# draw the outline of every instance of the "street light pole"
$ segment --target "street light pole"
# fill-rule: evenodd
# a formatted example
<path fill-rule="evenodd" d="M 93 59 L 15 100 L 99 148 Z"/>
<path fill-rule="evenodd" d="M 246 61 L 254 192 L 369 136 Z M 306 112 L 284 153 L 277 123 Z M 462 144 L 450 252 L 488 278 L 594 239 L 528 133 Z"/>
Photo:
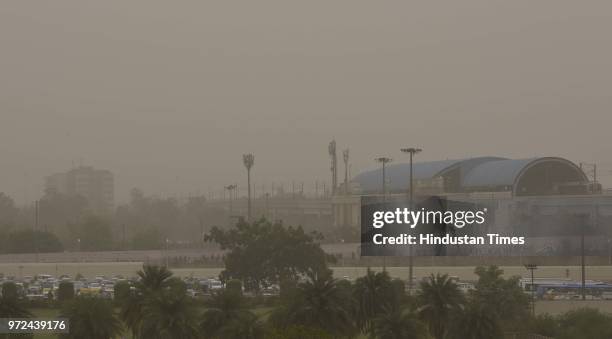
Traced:
<path fill-rule="evenodd" d="M 229 215 L 230 225 L 233 212 L 233 200 L 234 190 L 236 189 L 236 185 L 234 184 L 226 186 L 225 185 L 225 189 L 228 190 L 229 196 Z"/>
<path fill-rule="evenodd" d="M 244 154 L 243 157 L 243 163 L 247 170 L 248 192 L 248 196 L 247 217 L 247 221 L 251 222 L 251 184 L 250 173 L 251 169 L 254 164 L 254 155 L 252 154 Z"/>
<path fill-rule="evenodd" d="M 387 194 L 386 187 L 386 164 L 392 161 L 392 159 L 387 157 L 379 157 L 374 160 L 382 164 L 382 185 L 383 203 L 386 203 L 386 192 Z M 383 271 L 387 270 L 386 269 L 386 255 L 384 255 L 383 258 Z"/>
<path fill-rule="evenodd" d="M 165 265 L 167 269 L 169 266 L 169 253 L 168 248 L 169 240 L 167 237 L 165 240 L 165 253 L 166 251 L 165 260 Z"/>
<path fill-rule="evenodd" d="M 349 149 L 345 149 L 343 152 L 343 159 L 345 168 L 344 183 L 344 191 L 345 195 L 348 195 L 349 193 L 348 180 L 348 169 L 349 153 Z"/>
<path fill-rule="evenodd" d="M 525 268 L 531 272 L 531 282 L 532 310 L 532 314 L 535 318 L 535 295 L 536 289 L 534 283 L 534 272 L 537 268 L 537 264 L 527 264 L 526 263 Z"/>
<path fill-rule="evenodd" d="M 612 239 L 608 239 L 608 264 L 611 265 L 612 265 Z"/>
<path fill-rule="evenodd" d="M 580 241 L 581 247 L 581 298 L 583 301 L 586 300 L 586 282 L 585 261 L 585 228 L 584 224 L 582 225 L 581 226 L 581 237 Z"/>
<path fill-rule="evenodd" d="M 413 201 L 414 184 L 413 177 L 413 158 L 415 154 L 422 152 L 422 149 L 418 148 L 402 148 L 401 152 L 405 153 L 409 153 L 410 164 L 409 171 L 410 169 L 409 176 L 409 207 L 411 211 L 414 210 Z M 413 285 L 414 272 L 414 268 L 413 249 L 412 245 L 409 245 L 409 290 L 411 294 Z"/>

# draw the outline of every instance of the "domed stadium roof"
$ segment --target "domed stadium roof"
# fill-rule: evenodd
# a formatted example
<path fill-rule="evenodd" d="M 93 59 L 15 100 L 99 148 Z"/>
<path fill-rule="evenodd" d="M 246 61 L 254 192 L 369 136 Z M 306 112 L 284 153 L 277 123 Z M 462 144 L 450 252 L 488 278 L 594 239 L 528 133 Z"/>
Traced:
<path fill-rule="evenodd" d="M 448 183 L 453 183 L 453 191 L 464 192 L 511 191 L 516 194 L 556 194 L 565 185 L 578 185 L 588 183 L 588 179 L 581 169 L 569 160 L 555 157 L 544 157 L 524 159 L 510 159 L 498 157 L 479 157 L 464 159 L 413 163 L 413 177 L 416 182 L 441 178 L 449 189 Z M 386 168 L 387 188 L 388 192 L 404 192 L 408 190 L 409 184 L 410 167 L 409 163 L 388 164 Z M 380 193 L 382 189 L 382 168 L 364 172 L 353 178 L 352 182 L 357 184 L 362 193 Z"/>

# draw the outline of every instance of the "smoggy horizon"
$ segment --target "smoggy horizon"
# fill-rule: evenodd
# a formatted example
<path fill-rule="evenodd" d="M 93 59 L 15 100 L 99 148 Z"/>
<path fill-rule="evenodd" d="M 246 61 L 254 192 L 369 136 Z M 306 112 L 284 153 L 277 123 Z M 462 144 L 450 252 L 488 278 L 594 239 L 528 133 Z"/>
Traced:
<path fill-rule="evenodd" d="M 297 182 L 312 186 L 316 180 L 330 182 L 328 143 L 335 138 L 340 159 L 342 150 L 349 147 L 352 175 L 377 166 L 373 158 L 386 155 L 398 162 L 408 160 L 398 149 L 411 145 L 425 149 L 415 160 L 424 161 L 492 155 L 506 157 L 560 156 L 575 162 L 598 163 L 598 177 L 605 187 L 612 185 L 609 135 L 612 82 L 612 3 L 561 1 L 487 1 L 387 3 L 359 1 L 289 3 L 267 0 L 255 3 L 185 3 L 108 1 L 87 3 L 65 0 L 48 3 L 3 2 L 0 6 L 0 44 L 2 48 L 0 88 L 0 189 L 21 204 L 36 200 L 42 193 L 45 176 L 82 164 L 114 172 L 116 202 L 127 201 L 131 188 L 138 187 L 148 194 L 183 196 L 218 191 L 231 182 L 246 187 L 246 172 L 241 160 L 244 153 L 254 153 L 253 181 L 256 185 Z"/>

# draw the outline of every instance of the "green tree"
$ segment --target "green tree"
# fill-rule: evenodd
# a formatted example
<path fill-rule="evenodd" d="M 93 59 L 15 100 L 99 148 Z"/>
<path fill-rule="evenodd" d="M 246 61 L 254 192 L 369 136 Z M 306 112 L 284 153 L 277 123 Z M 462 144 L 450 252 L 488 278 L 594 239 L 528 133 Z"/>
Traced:
<path fill-rule="evenodd" d="M 132 249 L 137 250 L 149 250 L 160 249 L 162 246 L 161 236 L 159 230 L 154 227 L 150 227 L 135 234 L 132 239 Z"/>
<path fill-rule="evenodd" d="M 495 266 L 489 266 L 487 267 L 476 267 L 475 274 L 479 277 L 474 290 L 470 291 L 469 298 L 474 300 L 474 305 L 481 309 L 481 314 L 486 315 L 493 318 L 504 331 L 511 331 L 524 330 L 525 324 L 531 320 L 531 316 L 529 310 L 530 300 L 530 296 L 524 293 L 520 287 L 518 281 L 521 277 L 512 277 L 505 279 L 502 276 L 504 271 Z"/>
<path fill-rule="evenodd" d="M 264 219 L 251 223 L 242 220 L 234 227 L 228 230 L 224 230 L 214 227 L 206 237 L 207 241 L 213 241 L 219 244 L 222 250 L 228 250 L 225 259 L 225 269 L 221 275 L 222 279 L 227 280 L 235 278 L 242 280 L 247 290 L 252 291 L 257 291 L 263 286 L 286 280 L 297 280 L 298 276 L 309 271 L 321 271 L 326 269 L 328 257 L 321 248 L 317 241 L 321 239 L 320 234 L 308 234 L 300 227 L 286 227 L 279 223 L 272 224 Z"/>
<path fill-rule="evenodd" d="M 131 286 L 129 282 L 127 281 L 120 281 L 115 284 L 114 289 L 114 298 L 115 304 L 119 305 L 123 305 L 130 297 L 131 293 Z"/>
<path fill-rule="evenodd" d="M 461 339 L 494 339 L 503 337 L 503 332 L 501 328 L 500 323 L 495 313 L 491 311 L 488 305 L 481 303 L 480 300 L 471 298 L 467 303 L 463 310 L 458 310 L 458 314 L 454 321 L 454 329 L 452 338 Z"/>
<path fill-rule="evenodd" d="M 428 332 L 426 326 L 418 319 L 416 314 L 407 308 L 393 307 L 385 307 L 383 311 L 377 314 L 379 315 L 374 320 L 370 334 L 370 338 L 387 339 L 423 339 L 428 338 Z"/>
<path fill-rule="evenodd" d="M 121 303 L 120 314 L 121 318 L 132 332 L 133 338 L 140 338 L 141 329 L 145 315 L 144 309 L 148 300 L 155 297 L 165 289 L 170 289 L 173 283 L 172 277 L 173 273 L 165 267 L 161 266 L 147 265 L 143 265 L 143 269 L 137 272 L 139 280 L 134 284 L 135 290 Z"/>
<path fill-rule="evenodd" d="M 536 334 L 549 337 L 555 337 L 559 331 L 559 324 L 556 318 L 549 314 L 540 314 L 531 320 L 529 326 L 530 332 Z"/>
<path fill-rule="evenodd" d="M 223 334 L 227 334 L 231 331 L 230 327 L 234 327 L 241 323 L 251 323 L 254 315 L 246 308 L 245 300 L 241 293 L 236 293 L 235 290 L 226 290 L 216 293 L 207 304 L 207 309 L 204 313 L 200 325 L 201 334 L 206 338 L 224 338 Z"/>
<path fill-rule="evenodd" d="M 14 224 L 19 211 L 11 197 L 0 191 L 0 226 L 11 226 Z"/>
<path fill-rule="evenodd" d="M 155 339 L 172 339 L 176 338 L 187 339 L 195 339 L 199 337 L 198 332 L 198 310 L 192 299 L 183 294 L 176 293 L 171 290 L 164 290 L 145 299 L 143 306 L 143 315 L 140 327 L 139 333 L 142 338 Z"/>
<path fill-rule="evenodd" d="M 588 308 L 583 308 L 570 311 L 560 316 L 558 320 L 559 324 L 559 329 L 555 338 L 562 339 L 580 339 L 584 338 L 595 339 L 607 339 L 612 338 L 612 317 L 608 314 L 603 313 L 596 309 Z"/>
<path fill-rule="evenodd" d="M 62 303 L 70 300 L 74 298 L 75 294 L 74 289 L 74 285 L 72 282 L 66 281 L 62 281 L 61 283 L 60 281 L 58 288 L 57 297 L 58 301 Z"/>
<path fill-rule="evenodd" d="M 219 338 L 228 339 L 261 339 L 265 338 L 265 332 L 263 324 L 259 320 L 257 316 L 250 312 L 244 312 L 237 317 L 229 321 L 227 325 L 222 327 L 218 332 Z"/>
<path fill-rule="evenodd" d="M 242 283 L 240 280 L 236 279 L 231 279 L 226 283 L 225 288 L 228 291 L 242 295 Z"/>
<path fill-rule="evenodd" d="M 292 325 L 301 325 L 310 328 L 319 328 L 333 335 L 340 336 L 349 336 L 355 334 L 356 329 L 352 321 L 351 312 L 351 301 L 350 297 L 339 285 L 338 281 L 333 278 L 330 271 L 324 272 L 310 273 L 306 282 L 299 284 L 293 302 L 277 309 L 271 314 L 271 320 L 274 325 L 279 328 L 283 328 Z"/>
<path fill-rule="evenodd" d="M 114 312 L 111 303 L 104 299 L 92 297 L 79 296 L 69 302 L 65 303 L 60 313 L 60 317 L 68 318 L 70 322 L 70 333 L 60 335 L 62 338 L 79 339 L 83 338 L 94 339 L 107 339 L 114 338 L 121 333 L 121 324 Z"/>
<path fill-rule="evenodd" d="M 186 295 L 186 287 L 183 281 L 173 276 L 172 272 L 165 267 L 159 266 L 144 265 L 142 270 L 137 273 L 139 279 L 134 285 L 134 291 L 130 291 L 121 303 L 120 316 L 131 331 L 134 338 L 183 338 L 187 339 L 197 337 L 198 313 L 192 301 Z"/>
<path fill-rule="evenodd" d="M 88 201 L 85 197 L 78 195 L 67 195 L 52 191 L 46 191 L 39 203 L 39 215 L 43 217 L 45 225 L 49 225 L 50 229 L 54 229 L 60 236 L 61 240 L 66 244 L 71 243 L 72 239 L 69 230 L 66 225 L 77 223 L 87 214 Z"/>
<path fill-rule="evenodd" d="M 379 272 L 375 272 L 368 268 L 365 276 L 358 278 L 355 282 L 353 293 L 353 299 L 355 300 L 358 325 L 363 332 L 371 331 L 372 321 L 386 309 L 393 309 L 398 308 L 400 303 L 403 299 L 404 291 L 395 286 L 389 275 L 386 271 Z"/>
<path fill-rule="evenodd" d="M 0 318 L 28 318 L 32 316 L 32 315 L 28 310 L 23 307 L 19 301 L 18 294 L 17 286 L 12 282 L 5 282 L 2 286 L 2 295 L 0 298 Z M 0 338 L 4 338 L 23 337 L 23 336 L 5 334 L 4 336 L 0 335 Z M 30 336 L 25 336 L 26 337 L 32 337 Z"/>
<path fill-rule="evenodd" d="M 139 279 L 135 286 L 137 290 L 143 293 L 147 292 L 151 292 L 158 291 L 162 289 L 171 285 L 171 280 L 173 273 L 164 266 L 148 265 L 144 265 L 142 270 L 138 271 L 137 275 Z"/>
<path fill-rule="evenodd" d="M 5 240 L 4 251 L 7 253 L 29 253 L 40 252 L 44 253 L 59 252 L 63 251 L 63 246 L 58 238 L 52 233 L 41 231 L 34 231 L 30 229 L 26 229 L 24 230 L 19 230 L 10 232 Z"/>
<path fill-rule="evenodd" d="M 80 239 L 80 250 L 87 251 L 100 251 L 111 250 L 113 247 L 113 239 L 112 232 L 109 221 L 103 218 L 95 216 L 90 216 L 75 224 L 68 225 L 72 235 L 73 244 L 78 239 Z"/>
<path fill-rule="evenodd" d="M 266 331 L 265 338 L 268 339 L 332 339 L 337 338 L 329 333 L 321 329 L 317 328 L 312 328 L 299 325 L 291 325 L 281 329 L 271 328 Z"/>
<path fill-rule="evenodd" d="M 13 302 L 17 302 L 19 297 L 18 289 L 17 285 L 13 282 L 9 281 L 2 283 L 2 297 L 7 300 Z"/>
<path fill-rule="evenodd" d="M 464 302 L 464 298 L 461 292 L 455 283 L 451 280 L 447 274 L 441 275 L 439 273 L 435 275 L 431 274 L 429 278 L 420 283 L 420 290 L 417 297 L 419 307 L 418 310 L 420 317 L 428 324 L 429 330 L 432 336 L 437 339 L 442 339 L 446 338 L 451 320 Z"/>

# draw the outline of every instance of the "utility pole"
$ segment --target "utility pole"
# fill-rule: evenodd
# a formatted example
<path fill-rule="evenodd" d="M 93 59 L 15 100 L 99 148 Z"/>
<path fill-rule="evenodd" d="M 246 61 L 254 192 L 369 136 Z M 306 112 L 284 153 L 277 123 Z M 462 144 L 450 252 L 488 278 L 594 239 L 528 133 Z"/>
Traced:
<path fill-rule="evenodd" d="M 584 302 L 586 299 L 586 282 L 585 261 L 585 226 L 583 223 L 581 226 L 581 297 Z"/>
<path fill-rule="evenodd" d="M 382 188 L 383 200 L 383 204 L 386 203 L 386 192 L 387 194 L 386 185 L 386 164 L 392 161 L 392 159 L 387 157 L 379 157 L 374 160 L 382 164 Z M 383 258 L 383 271 L 386 271 L 386 255 L 384 255 Z"/>
<path fill-rule="evenodd" d="M 229 197 L 229 215 L 230 225 L 233 213 L 233 208 L 234 192 L 237 186 L 234 184 L 230 185 L 228 185 L 224 187 L 227 191 L 228 189 Z"/>
<path fill-rule="evenodd" d="M 329 144 L 328 148 L 328 152 L 331 158 L 331 167 L 332 181 L 331 186 L 332 184 L 331 194 L 334 195 L 336 194 L 337 180 L 337 163 L 336 144 L 335 140 L 332 140 Z"/>
<path fill-rule="evenodd" d="M 579 165 L 580 169 L 583 170 L 586 175 L 591 177 L 592 178 L 592 182 L 590 182 L 590 190 L 592 194 L 598 193 L 597 174 L 597 164 L 595 163 L 588 163 L 580 162 Z M 587 170 L 586 168 L 591 168 Z"/>
<path fill-rule="evenodd" d="M 165 260 L 165 265 L 167 269 L 169 266 L 169 253 L 168 248 L 169 240 L 167 237 L 165 240 L 165 253 L 166 251 Z"/>
<path fill-rule="evenodd" d="M 201 244 L 202 248 L 204 247 L 205 237 L 204 225 L 202 217 L 200 215 L 199 220 L 200 226 L 200 230 Z"/>
<path fill-rule="evenodd" d="M 344 185 L 344 192 L 347 196 L 350 192 L 349 193 L 348 180 L 348 169 L 349 153 L 349 149 L 345 149 L 343 152 L 343 159 L 345 168 Z"/>
<path fill-rule="evenodd" d="M 405 153 L 409 153 L 410 157 L 409 190 L 409 207 L 412 212 L 414 209 L 413 192 L 414 192 L 413 169 L 413 158 L 415 154 L 422 152 L 422 149 L 418 148 L 402 148 L 401 152 Z M 412 245 L 409 245 L 409 289 L 410 293 L 412 293 L 414 274 L 414 266 L 413 249 Z"/>
<path fill-rule="evenodd" d="M 387 192 L 386 183 L 386 164 L 393 161 L 391 160 L 393 159 L 386 157 L 379 157 L 374 160 L 382 164 L 382 188 L 383 202 L 386 202 L 386 196 Z"/>
<path fill-rule="evenodd" d="M 531 289 L 532 309 L 532 314 L 535 318 L 535 299 L 536 301 L 535 294 L 536 290 L 534 282 L 534 272 L 537 268 L 537 264 L 527 264 L 526 263 L 525 268 L 531 272 Z"/>
<path fill-rule="evenodd" d="M 269 200 L 270 194 L 271 193 L 267 192 L 265 194 L 265 216 L 268 221 L 270 221 L 269 212 Z"/>
<path fill-rule="evenodd" d="M 39 200 L 35 200 L 35 227 L 33 237 L 34 246 L 35 250 L 35 261 L 38 262 L 39 260 L 39 251 L 37 237 L 38 239 L 37 233 L 39 229 Z"/>
<path fill-rule="evenodd" d="M 250 175 L 251 169 L 254 164 L 254 155 L 252 154 L 244 154 L 243 157 L 243 163 L 247 170 L 248 192 L 247 218 L 247 221 L 251 222 L 251 180 Z"/>

